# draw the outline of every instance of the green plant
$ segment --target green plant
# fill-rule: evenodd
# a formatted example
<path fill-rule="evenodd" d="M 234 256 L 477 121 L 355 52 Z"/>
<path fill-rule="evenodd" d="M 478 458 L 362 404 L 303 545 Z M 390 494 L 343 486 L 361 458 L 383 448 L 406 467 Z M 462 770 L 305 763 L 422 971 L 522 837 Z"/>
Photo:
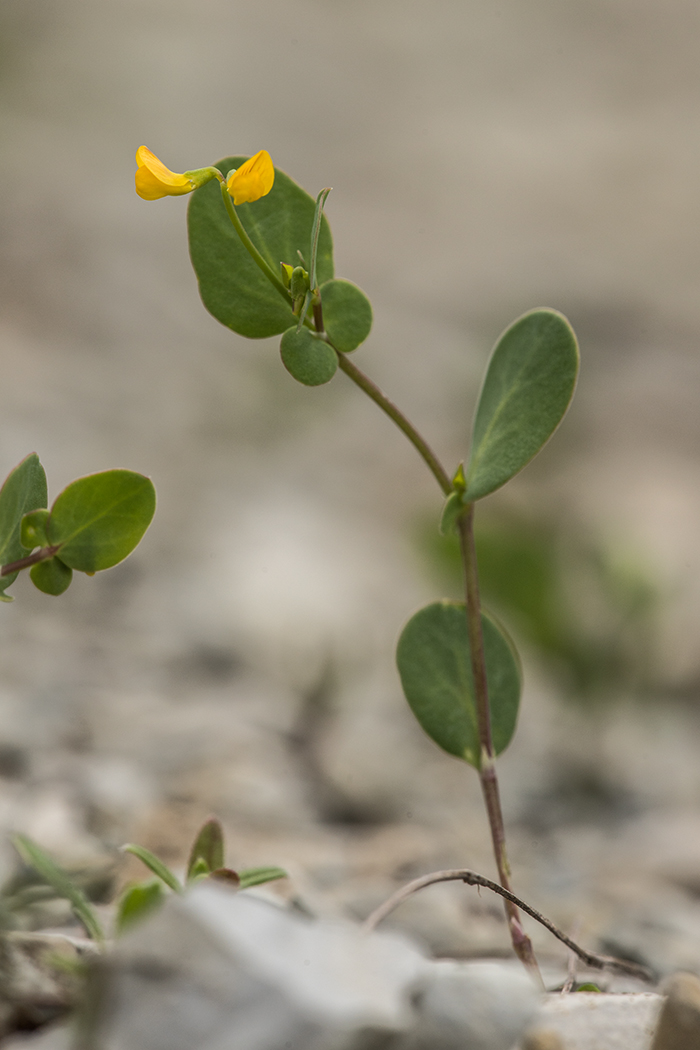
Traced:
<path fill-rule="evenodd" d="M 68 588 L 75 570 L 91 575 L 114 566 L 127 557 L 140 542 L 154 515 L 156 502 L 155 490 L 149 478 L 131 471 L 116 469 L 81 477 L 64 488 L 48 510 L 47 486 L 45 473 L 37 455 L 33 452 L 11 471 L 0 490 L 0 600 L 13 601 L 6 592 L 21 570 L 28 568 L 33 585 L 45 593 L 58 596 Z"/>
<path fill-rule="evenodd" d="M 397 664 L 406 697 L 421 726 L 441 748 L 473 765 L 480 777 L 500 883 L 509 892 L 511 879 L 494 758 L 507 747 L 515 731 L 521 690 L 521 665 L 511 639 L 496 619 L 481 608 L 474 530 L 475 503 L 502 487 L 534 457 L 557 428 L 573 396 L 580 361 L 576 339 L 568 321 L 557 311 L 537 308 L 510 324 L 498 341 L 489 362 L 474 416 L 470 457 L 450 474 L 412 423 L 347 355 L 368 338 L 372 322 L 371 304 L 357 286 L 334 275 L 332 237 L 323 210 L 329 189 L 321 190 L 315 201 L 280 170 L 270 179 L 271 162 L 264 150 L 253 158 L 229 157 L 214 166 L 176 176 L 142 146 L 138 153 L 137 192 L 146 199 L 192 192 L 188 215 L 190 252 L 204 306 L 223 324 L 249 339 L 281 335 L 281 362 L 295 379 L 308 386 L 323 385 L 340 369 L 392 419 L 418 451 L 440 487 L 444 500 L 440 530 L 458 537 L 464 581 L 464 602 L 437 602 L 416 613 L 404 627 L 398 645 Z M 514 902 L 505 900 L 513 947 L 523 962 L 536 972 L 536 960 Z M 263 164 L 266 178 L 250 179 L 247 173 Z"/>
<path fill-rule="evenodd" d="M 287 877 L 287 873 L 281 868 L 272 866 L 248 868 L 237 871 L 224 866 L 225 847 L 223 830 L 219 821 L 213 818 L 203 824 L 192 845 L 183 883 L 169 867 L 146 848 L 128 843 L 121 850 L 136 856 L 157 878 L 128 884 L 118 898 L 115 919 L 115 933 L 120 934 L 158 909 L 167 897 L 167 890 L 181 895 L 189 885 L 208 878 L 221 882 L 234 889 L 247 889 Z M 0 894 L 0 916 L 8 927 L 13 925 L 13 915 L 40 901 L 57 898 L 66 900 L 89 937 L 104 948 L 105 936 L 102 925 L 86 891 L 80 884 L 78 876 L 63 869 L 36 843 L 24 834 L 14 834 L 12 841 L 24 865 L 36 873 L 40 882 L 18 887 L 13 879 Z"/>

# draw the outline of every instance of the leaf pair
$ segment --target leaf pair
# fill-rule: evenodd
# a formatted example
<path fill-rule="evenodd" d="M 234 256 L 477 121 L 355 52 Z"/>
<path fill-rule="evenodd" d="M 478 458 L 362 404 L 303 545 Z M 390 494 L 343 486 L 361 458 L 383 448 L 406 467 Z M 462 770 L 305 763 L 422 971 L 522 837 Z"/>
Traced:
<path fill-rule="evenodd" d="M 485 375 L 475 415 L 471 452 L 466 471 L 459 469 L 443 510 L 441 532 L 454 532 L 467 505 L 495 491 L 513 477 L 536 455 L 558 426 L 572 399 L 578 373 L 579 353 L 575 335 L 565 318 L 554 310 L 538 309 L 525 314 L 505 331 L 495 347 Z M 480 768 L 481 751 L 471 663 L 471 653 L 465 609 L 462 604 L 442 602 L 431 605 L 418 612 L 405 627 L 398 644 L 397 660 L 405 696 L 424 729 L 441 748 Z M 516 651 L 505 633 L 493 618 L 483 613 L 482 622 L 493 748 L 496 755 L 506 748 L 515 730 L 521 690 L 520 671 Z"/>

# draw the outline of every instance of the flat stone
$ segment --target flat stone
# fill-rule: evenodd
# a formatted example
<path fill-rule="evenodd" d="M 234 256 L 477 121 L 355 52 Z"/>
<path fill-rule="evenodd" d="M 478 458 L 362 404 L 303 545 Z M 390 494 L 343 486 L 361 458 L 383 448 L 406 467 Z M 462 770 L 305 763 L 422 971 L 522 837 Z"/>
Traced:
<path fill-rule="evenodd" d="M 576 992 L 568 995 L 552 994 L 546 997 L 533 1027 L 533 1035 L 542 1030 L 558 1035 L 567 1050 L 649 1050 L 664 996 L 654 993 L 614 994 Z"/>

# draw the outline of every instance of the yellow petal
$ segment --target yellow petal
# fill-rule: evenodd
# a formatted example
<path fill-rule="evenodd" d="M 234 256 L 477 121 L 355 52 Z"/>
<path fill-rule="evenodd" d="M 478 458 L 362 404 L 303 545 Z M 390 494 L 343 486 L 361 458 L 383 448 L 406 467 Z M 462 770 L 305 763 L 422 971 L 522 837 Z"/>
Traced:
<path fill-rule="evenodd" d="M 229 177 L 227 184 L 228 193 L 232 196 L 235 205 L 255 201 L 268 194 L 272 188 L 274 181 L 274 167 L 268 151 L 262 150 L 248 160 Z"/>
<path fill-rule="evenodd" d="M 195 187 L 191 180 L 184 175 L 172 172 L 145 146 L 140 146 L 136 154 L 136 161 L 139 166 L 135 176 L 136 193 L 145 200 L 154 200 L 169 195 L 179 195 L 191 192 Z"/>

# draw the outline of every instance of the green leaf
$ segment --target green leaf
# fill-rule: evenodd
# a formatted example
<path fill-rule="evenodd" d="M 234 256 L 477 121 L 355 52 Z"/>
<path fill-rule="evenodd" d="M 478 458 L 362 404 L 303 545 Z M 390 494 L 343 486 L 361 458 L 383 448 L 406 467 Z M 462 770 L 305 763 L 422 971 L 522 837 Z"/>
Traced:
<path fill-rule="evenodd" d="M 205 306 L 216 319 L 240 334 L 252 338 L 262 338 L 282 333 L 295 322 L 291 307 L 264 275 L 250 256 L 237 234 L 225 210 L 218 182 L 214 180 L 195 191 L 191 198 L 188 211 L 188 227 L 191 258 L 199 284 L 200 295 Z M 295 266 L 298 262 L 298 251 L 308 251 L 316 205 L 314 200 L 284 173 L 276 169 L 274 187 L 268 195 L 255 202 L 238 206 L 237 212 L 248 235 L 274 272 L 279 273 L 280 262 Z M 321 221 L 316 266 L 319 283 L 333 277 L 332 237 L 325 215 Z M 247 158 L 234 157 L 224 159 L 216 165 L 224 175 L 232 168 L 238 168 Z"/>
<path fill-rule="evenodd" d="M 280 346 L 282 361 L 289 373 L 299 382 L 308 386 L 321 385 L 330 381 L 337 370 L 338 362 L 336 351 L 326 342 L 313 334 L 305 327 L 298 331 L 294 326 L 283 333 Z"/>
<path fill-rule="evenodd" d="M 49 509 L 38 509 L 23 516 L 20 529 L 20 541 L 23 547 L 30 551 L 37 547 L 49 546 L 46 527 L 50 514 Z"/>
<path fill-rule="evenodd" d="M 104 935 L 99 921 L 82 890 L 73 884 L 68 873 L 61 868 L 35 843 L 25 835 L 15 834 L 11 839 L 23 862 L 34 868 L 57 895 L 69 901 L 76 916 L 83 924 L 89 936 L 99 943 L 104 943 Z"/>
<path fill-rule="evenodd" d="M 134 472 L 116 469 L 90 475 L 73 482 L 54 500 L 47 529 L 50 544 L 60 546 L 60 559 L 67 565 L 82 572 L 93 572 L 110 568 L 128 556 L 141 540 L 154 515 L 156 498 L 153 485 L 149 478 Z"/>
<path fill-rule="evenodd" d="M 145 919 L 160 907 L 166 898 L 162 883 L 156 879 L 130 885 L 123 892 L 118 903 L 115 924 L 116 934 L 121 934 L 134 925 Z"/>
<path fill-rule="evenodd" d="M 40 508 L 46 507 L 48 501 L 46 478 L 44 470 L 36 453 L 32 453 L 23 460 L 11 471 L 0 490 L 0 565 L 10 564 L 26 556 L 28 552 L 21 542 L 20 531 L 22 518 L 25 513 Z M 12 573 L 0 579 L 0 600 L 11 601 L 11 597 L 4 594 L 5 590 L 15 581 L 18 573 Z"/>
<path fill-rule="evenodd" d="M 172 890 L 177 893 L 182 893 L 183 889 L 182 885 L 172 871 L 158 858 L 147 849 L 136 844 L 128 844 L 120 848 L 125 852 L 130 853 L 139 859 Z"/>
<path fill-rule="evenodd" d="M 198 875 L 207 874 L 224 867 L 224 836 L 221 824 L 217 819 L 213 818 L 205 822 L 200 830 L 193 844 L 188 861 L 186 881 L 190 881 Z"/>
<path fill-rule="evenodd" d="M 288 873 L 285 870 L 278 867 L 260 867 L 242 870 L 239 874 L 240 882 L 240 888 L 245 889 L 268 882 L 288 877 Z"/>
<path fill-rule="evenodd" d="M 574 332 L 564 316 L 550 309 L 537 309 L 526 314 L 514 322 L 501 336 L 492 354 L 482 387 L 474 421 L 471 453 L 466 476 L 468 501 L 477 500 L 493 492 L 521 470 L 537 453 L 553 433 L 567 410 L 574 392 L 579 366 L 579 350 Z"/>
<path fill-rule="evenodd" d="M 465 509 L 465 505 L 462 491 L 453 491 L 447 498 L 444 504 L 440 525 L 440 531 L 441 535 L 446 536 L 456 533 L 458 520 Z"/>
<path fill-rule="evenodd" d="M 404 692 L 409 704 L 425 732 L 448 753 L 464 759 L 478 769 L 480 764 L 480 746 L 465 605 L 460 602 L 441 601 L 423 608 L 411 618 L 402 631 L 397 648 L 397 662 Z M 521 674 L 519 660 L 512 644 L 503 630 L 491 616 L 482 612 L 482 623 L 494 751 L 497 755 L 507 747 L 515 731 L 521 691 Z"/>
<path fill-rule="evenodd" d="M 335 279 L 326 282 L 320 287 L 324 326 L 333 345 L 342 352 L 351 352 L 366 340 L 371 330 L 373 317 L 371 304 L 360 288 L 346 279 Z"/>
<path fill-rule="evenodd" d="M 73 570 L 67 566 L 56 556 L 37 563 L 30 570 L 30 577 L 34 585 L 42 592 L 51 595 L 57 596 L 65 592 L 70 585 L 73 575 Z"/>

